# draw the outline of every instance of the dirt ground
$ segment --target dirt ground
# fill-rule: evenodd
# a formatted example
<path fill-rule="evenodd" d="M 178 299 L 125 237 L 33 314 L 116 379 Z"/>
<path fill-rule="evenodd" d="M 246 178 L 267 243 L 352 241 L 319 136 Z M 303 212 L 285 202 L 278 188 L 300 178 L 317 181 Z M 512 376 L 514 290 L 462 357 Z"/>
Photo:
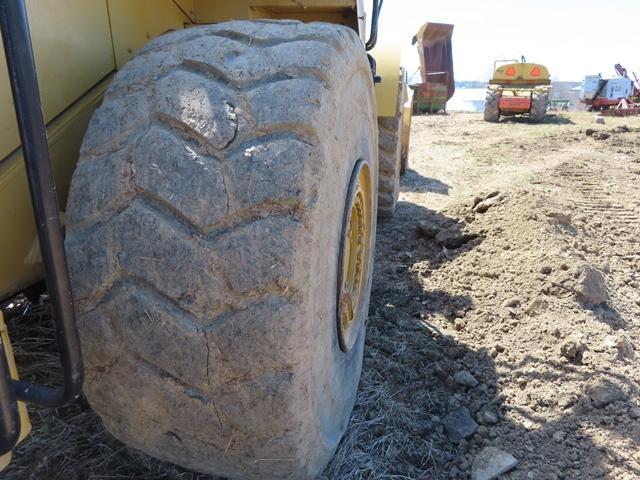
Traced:
<path fill-rule="evenodd" d="M 498 468 L 516 465 L 500 479 L 640 479 L 640 358 L 640 262 L 640 118 L 607 119 L 605 125 L 596 125 L 592 113 L 552 114 L 543 126 L 516 119 L 488 125 L 478 113 L 413 118 L 409 169 L 404 177 L 397 216 L 379 224 L 375 273 L 363 374 L 357 403 L 349 429 L 322 480 L 481 478 L 481 465 Z M 152 459 L 126 447 L 105 432 L 95 415 L 83 401 L 52 412 L 31 409 L 35 432 L 17 450 L 13 464 L 3 478 L 56 479 L 203 479 L 208 478 Z M 36 341 L 34 329 L 42 328 L 41 312 L 34 308 L 12 326 L 19 362 L 42 372 L 55 365 L 47 346 Z"/>

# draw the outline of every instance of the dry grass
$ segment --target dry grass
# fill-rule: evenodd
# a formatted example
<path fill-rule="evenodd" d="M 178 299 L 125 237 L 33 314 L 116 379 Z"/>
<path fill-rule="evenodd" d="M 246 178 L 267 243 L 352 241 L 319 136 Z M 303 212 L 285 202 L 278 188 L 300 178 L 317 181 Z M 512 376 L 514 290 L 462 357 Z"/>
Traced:
<path fill-rule="evenodd" d="M 69 406 L 52 410 L 29 407 L 30 416 L 33 426 L 32 434 L 16 449 L 11 466 L 2 474 L 4 479 L 69 479 L 123 479 L 160 480 L 169 479 L 192 480 L 204 480 L 212 477 L 188 471 L 167 463 L 160 462 L 124 445 L 109 434 L 83 397 Z M 20 367 L 21 379 L 54 385 L 60 382 L 60 370 L 46 296 L 41 297 L 41 302 L 33 304 L 22 296 L 4 304 L 3 309 L 6 313 L 16 359 Z"/>
<path fill-rule="evenodd" d="M 417 431 L 420 421 L 420 415 L 412 405 L 397 401 L 384 378 L 376 370 L 365 370 L 359 391 L 357 404 L 352 417 L 349 428 L 332 461 L 323 475 L 322 479 L 349 479 L 360 480 L 376 478 L 394 478 L 403 479 L 432 478 L 426 476 L 432 468 L 434 449 L 430 440 L 422 438 Z"/>
<path fill-rule="evenodd" d="M 445 455 L 434 444 L 434 437 L 438 436 L 431 421 L 431 412 L 439 402 L 431 396 L 429 385 L 434 380 L 428 372 L 430 363 L 423 354 L 425 349 L 436 347 L 430 331 L 418 321 L 407 316 L 389 303 L 383 304 L 382 300 L 386 295 L 378 295 L 373 299 L 362 375 L 356 405 L 347 431 L 332 461 L 323 475 L 322 480 L 345 479 L 431 479 L 439 477 L 436 466 Z M 415 292 L 397 292 L 392 298 L 409 307 Z"/>

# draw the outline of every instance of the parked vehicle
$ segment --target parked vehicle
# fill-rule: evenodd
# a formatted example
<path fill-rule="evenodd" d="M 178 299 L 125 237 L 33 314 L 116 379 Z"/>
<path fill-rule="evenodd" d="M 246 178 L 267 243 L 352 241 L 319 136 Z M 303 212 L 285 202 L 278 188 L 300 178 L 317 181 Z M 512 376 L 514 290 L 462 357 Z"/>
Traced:
<path fill-rule="evenodd" d="M 500 66 L 496 65 L 505 61 L 498 61 L 494 66 L 494 72 L 489 83 L 485 102 L 484 115 L 485 121 L 498 122 L 501 116 L 509 116 L 521 114 L 528 115 L 532 122 L 544 122 L 548 108 L 551 81 L 548 69 L 542 64 L 513 61 L 507 61 Z"/>

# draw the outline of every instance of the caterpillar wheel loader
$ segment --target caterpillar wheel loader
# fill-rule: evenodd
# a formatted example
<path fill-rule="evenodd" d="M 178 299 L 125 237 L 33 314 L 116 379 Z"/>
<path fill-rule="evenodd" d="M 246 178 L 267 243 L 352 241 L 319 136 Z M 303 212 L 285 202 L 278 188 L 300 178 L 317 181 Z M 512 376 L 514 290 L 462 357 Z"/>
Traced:
<path fill-rule="evenodd" d="M 407 153 L 409 134 L 403 134 L 406 85 L 400 79 L 400 47 L 393 35 L 378 30 L 383 0 L 138 0 L 1 0 L 0 25 L 6 61 L 0 65 L 0 226 L 0 300 L 45 277 L 50 300 L 64 383 L 57 387 L 20 381 L 5 328 L 1 328 L 0 377 L 0 462 L 8 464 L 13 446 L 29 433 L 26 403 L 55 408 L 84 394 L 115 438 L 150 455 L 202 472 L 234 479 L 312 479 L 326 466 L 344 433 L 355 399 L 361 368 L 371 281 L 377 216 L 394 213 L 402 153 Z"/>
<path fill-rule="evenodd" d="M 505 64 L 497 66 L 501 61 L 495 62 L 493 75 L 489 83 L 485 101 L 484 120 L 490 122 L 498 122 L 501 116 L 528 115 L 531 121 L 535 123 L 544 122 L 549 103 L 549 98 L 551 81 L 548 69 L 540 64 L 526 63 L 523 58 L 523 62 L 509 61 Z"/>

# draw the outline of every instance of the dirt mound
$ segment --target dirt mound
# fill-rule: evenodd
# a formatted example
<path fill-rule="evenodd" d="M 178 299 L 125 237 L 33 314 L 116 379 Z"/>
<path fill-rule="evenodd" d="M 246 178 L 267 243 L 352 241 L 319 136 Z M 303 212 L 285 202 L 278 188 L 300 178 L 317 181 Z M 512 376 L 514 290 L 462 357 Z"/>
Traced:
<path fill-rule="evenodd" d="M 527 472 L 537 472 L 539 478 L 588 478 L 588 473 L 609 461 L 611 447 L 601 448 L 611 434 L 625 439 L 640 438 L 640 428 L 629 412 L 639 391 L 629 363 L 634 356 L 631 337 L 621 331 L 623 319 L 617 308 L 625 307 L 607 295 L 608 276 L 602 273 L 603 264 L 588 260 L 579 246 L 593 238 L 585 218 L 572 219 L 571 207 L 544 193 L 521 190 L 485 195 L 439 213 L 404 203 L 400 211 L 404 222 L 383 225 L 380 240 L 374 310 L 369 333 L 362 408 L 372 409 L 367 402 L 376 404 L 379 412 L 368 420 L 364 445 L 381 444 L 387 456 L 359 454 L 370 464 L 358 473 L 387 471 L 410 478 L 429 478 L 438 474 L 465 477 L 471 473 L 474 458 L 486 447 L 497 447 L 516 456 L 520 463 L 512 478 L 527 478 Z M 449 414 L 465 407 L 480 426 L 461 435 L 467 439 L 451 443 L 451 429 L 458 429 L 459 419 L 452 426 Z M 465 233 L 457 237 L 468 239 L 449 249 L 438 236 L 452 230 Z M 484 213 L 474 212 L 474 205 L 499 196 L 503 199 Z M 395 392 L 391 406 L 379 401 L 381 388 L 388 396 Z M 423 216 L 414 235 L 410 227 L 416 217 Z M 625 373 L 612 378 L 611 369 L 620 369 Z M 431 472 L 425 459 L 430 457 L 436 470 Z M 366 391 L 376 392 L 375 400 L 366 397 Z M 325 478 L 358 478 L 347 475 Z M 560 443 L 566 453 L 558 455 Z"/>

